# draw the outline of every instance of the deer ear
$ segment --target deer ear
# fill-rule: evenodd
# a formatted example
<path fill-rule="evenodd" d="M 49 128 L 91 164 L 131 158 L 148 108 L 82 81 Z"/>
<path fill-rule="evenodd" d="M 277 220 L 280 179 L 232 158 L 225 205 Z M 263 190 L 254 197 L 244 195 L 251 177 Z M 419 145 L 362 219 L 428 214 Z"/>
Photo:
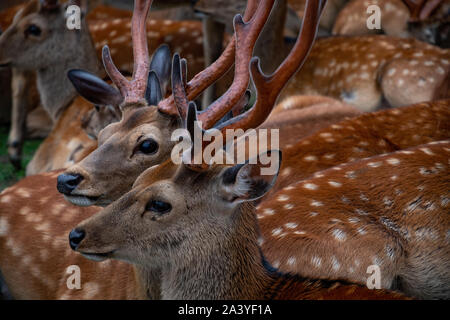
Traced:
<path fill-rule="evenodd" d="M 170 80 L 172 63 L 171 53 L 169 48 L 166 44 L 162 44 L 154 53 L 150 65 L 150 70 L 154 71 L 159 79 L 159 83 L 162 93 L 162 98 L 166 95 Z"/>
<path fill-rule="evenodd" d="M 159 79 L 156 73 L 152 70 L 149 74 L 148 79 L 146 91 L 145 95 L 147 103 L 151 106 L 156 106 L 162 99 L 162 93 Z"/>
<path fill-rule="evenodd" d="M 94 104 L 103 105 L 108 105 L 119 106 L 123 99 L 119 91 L 95 75 L 86 71 L 77 69 L 73 69 L 68 72 L 68 77 L 74 86 L 77 92 L 84 98 L 90 102 Z"/>
<path fill-rule="evenodd" d="M 255 159 L 252 159 L 243 164 L 240 164 L 225 170 L 222 176 L 222 190 L 225 200 L 234 203 L 238 203 L 248 201 L 252 201 L 260 198 L 266 194 L 274 184 L 278 175 L 281 163 L 281 151 L 277 150 L 272 150 L 260 155 Z"/>

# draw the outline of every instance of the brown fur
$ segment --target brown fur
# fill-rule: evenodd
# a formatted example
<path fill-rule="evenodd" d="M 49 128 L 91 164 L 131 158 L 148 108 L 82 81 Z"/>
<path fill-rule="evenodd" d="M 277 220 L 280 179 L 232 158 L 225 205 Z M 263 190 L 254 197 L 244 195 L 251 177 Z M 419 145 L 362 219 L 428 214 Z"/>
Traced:
<path fill-rule="evenodd" d="M 383 288 L 394 288 L 416 297 L 428 299 L 447 299 L 449 292 L 450 266 L 448 201 L 450 197 L 448 188 L 450 141 L 432 143 L 351 163 L 347 163 L 321 172 L 314 177 L 291 184 L 289 188 L 280 190 L 262 203 L 258 209 L 260 226 L 263 234 L 262 247 L 269 261 L 284 271 L 298 273 L 306 277 L 319 277 L 327 279 L 345 279 L 364 284 L 368 277 L 366 270 L 369 265 L 378 265 L 381 270 L 381 284 Z"/>
<path fill-rule="evenodd" d="M 105 257 L 125 260 L 136 264 L 144 268 L 161 268 L 161 298 L 166 299 L 349 299 L 394 299 L 403 298 L 400 294 L 383 291 L 378 292 L 354 285 L 335 283 L 329 283 L 281 275 L 265 266 L 257 243 L 258 231 L 253 205 L 229 203 L 225 198 L 222 180 L 223 166 L 215 166 L 204 172 L 198 173 L 180 166 L 172 178 L 160 181 L 153 169 L 144 173 L 136 182 L 132 190 L 98 214 L 79 224 L 77 228 L 83 231 L 87 234 L 77 249 L 80 253 L 93 255 L 106 253 Z M 172 204 L 171 211 L 161 216 L 144 208 L 150 199 L 161 199 Z M 141 275 L 144 288 L 148 284 L 145 275 Z"/>
<path fill-rule="evenodd" d="M 282 92 L 282 98 L 295 94 L 312 95 L 322 95 L 341 100 L 363 111 L 373 111 L 384 106 L 398 107 L 426 101 L 432 101 L 443 96 L 435 97 L 436 89 L 442 87 L 450 72 L 450 51 L 429 45 L 414 39 L 405 39 L 376 35 L 353 37 L 337 37 L 318 39 L 314 45 L 308 58 L 301 71 L 297 73 Z"/>
<path fill-rule="evenodd" d="M 356 0 L 352 0 L 342 9 L 337 18 L 333 28 L 333 35 L 344 35 L 351 36 L 383 33 L 390 36 L 403 37 L 413 37 L 426 42 L 446 48 L 445 43 L 438 39 L 439 28 L 448 22 L 447 12 L 450 5 L 450 1 L 446 0 L 431 17 L 423 21 L 412 21 L 409 10 L 405 4 L 401 1 L 395 0 L 372 0 L 367 2 Z M 375 29 L 371 30 L 367 28 L 366 23 L 369 16 L 366 12 L 368 5 L 376 5 L 380 7 L 381 15 L 381 30 Z M 430 37 L 430 30 L 434 34 Z"/>
<path fill-rule="evenodd" d="M 281 173 L 275 189 L 284 187 L 303 179 L 307 178 L 314 173 L 342 163 L 351 162 L 380 154 L 392 152 L 431 142 L 450 138 L 450 128 L 448 124 L 450 120 L 450 100 L 424 103 L 407 107 L 387 110 L 365 114 L 346 120 L 321 130 L 292 146 L 284 150 Z"/>
<path fill-rule="evenodd" d="M 66 168 L 78 162 L 97 147 L 97 142 L 90 139 L 81 127 L 81 123 L 84 116 L 92 107 L 92 105 L 79 97 L 62 114 L 59 118 L 50 134 L 40 145 L 32 159 L 27 166 L 27 176 L 60 168 Z"/>

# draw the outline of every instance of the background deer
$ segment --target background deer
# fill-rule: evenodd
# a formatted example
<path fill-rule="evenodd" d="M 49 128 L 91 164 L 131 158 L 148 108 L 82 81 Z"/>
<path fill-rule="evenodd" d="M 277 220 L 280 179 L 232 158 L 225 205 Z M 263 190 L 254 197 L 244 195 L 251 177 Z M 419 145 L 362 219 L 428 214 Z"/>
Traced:
<path fill-rule="evenodd" d="M 105 44 L 110 44 L 112 53 L 121 69 L 128 74 L 132 73 L 130 40 L 128 34 L 131 21 L 127 18 L 116 18 L 127 15 L 121 10 L 105 11 L 104 7 L 98 8 L 92 12 L 92 16 L 89 20 L 89 29 L 95 44 L 94 49 L 86 24 L 79 32 L 67 30 L 65 26 L 65 5 L 57 6 L 48 12 L 45 5 L 33 0 L 26 5 L 24 9 L 16 18 L 16 23 L 3 35 L 2 54 L 0 60 L 7 61 L 17 67 L 34 70 L 38 69 L 41 74 L 47 70 L 48 75 L 40 82 L 45 82 L 45 87 L 40 87 L 40 94 L 57 100 L 43 103 L 56 122 L 67 107 L 80 108 L 76 104 L 71 106 L 71 102 L 77 94 L 64 73 L 71 67 L 81 68 L 92 71 L 91 65 L 98 65 L 98 60 L 97 56 L 101 56 L 101 47 Z M 203 66 L 202 53 L 202 43 L 197 39 L 201 33 L 201 25 L 196 22 L 183 22 L 161 21 L 157 23 L 153 20 L 148 23 L 148 36 L 152 41 L 152 52 L 161 44 L 165 42 L 192 58 L 192 71 L 200 70 Z M 45 159 L 37 155 L 27 171 L 29 175 L 49 168 L 54 169 L 68 166 L 51 165 L 44 167 L 40 165 Z M 10 137 L 10 145 L 15 147 L 10 151 L 12 158 L 19 158 L 22 136 L 15 134 Z M 23 40 L 24 28 L 34 19 L 40 22 L 34 26 L 42 33 L 38 35 L 31 35 Z M 52 50 L 51 54 L 60 54 L 54 57 L 47 52 L 45 59 L 38 59 L 38 55 L 51 43 L 55 46 L 64 46 L 59 50 Z M 12 133 L 22 132 L 23 124 L 12 125 Z M 28 83 L 21 86 L 22 90 L 18 92 L 17 96 L 25 97 Z M 100 13 L 107 14 L 110 20 L 96 20 Z M 72 39 L 78 32 L 85 41 L 77 42 Z M 14 112 L 25 118 L 26 111 L 22 108 Z M 77 139 L 89 142 L 86 136 L 81 131 Z M 70 153 L 58 154 L 58 158 L 71 158 Z M 57 32 L 52 32 L 49 38 L 46 31 L 56 27 Z M 60 140 L 64 136 L 70 136 L 63 132 L 53 134 L 58 135 Z M 43 151 L 51 149 L 52 143 L 43 146 Z M 18 44 L 18 48 L 7 46 L 10 42 Z M 32 47 L 28 51 L 24 49 L 27 45 Z M 22 105 L 26 105 L 25 101 L 19 101 Z M 52 86 L 52 81 L 58 84 Z M 184 45 L 189 42 L 189 46 Z"/>
<path fill-rule="evenodd" d="M 324 95 L 339 99 L 364 111 L 372 111 L 384 106 L 397 107 L 449 97 L 448 79 L 450 71 L 450 52 L 413 39 L 402 39 L 376 35 L 374 36 L 348 37 L 336 37 L 320 39 L 315 43 L 303 70 L 288 85 L 282 94 L 290 95 L 295 92 L 299 94 Z"/>
<path fill-rule="evenodd" d="M 356 0 L 352 0 L 340 11 L 333 28 L 333 35 L 358 35 L 383 33 L 390 36 L 403 37 L 415 37 L 418 39 L 441 47 L 448 48 L 448 11 L 450 2 L 438 0 L 434 1 L 425 1 L 419 0 L 415 1 L 381 0 L 362 1 Z M 366 9 L 371 5 L 375 5 L 379 7 L 381 11 L 381 29 L 368 29 L 366 25 L 370 15 Z"/>
<path fill-rule="evenodd" d="M 434 142 L 409 149 L 340 165 L 319 173 L 313 178 L 299 181 L 274 194 L 270 199 L 262 202 L 258 209 L 262 214 L 258 216 L 263 236 L 260 242 L 269 262 L 286 271 L 297 272 L 308 277 L 342 278 L 365 284 L 367 266 L 378 265 L 381 270 L 381 287 L 399 289 L 409 295 L 427 299 L 447 299 L 449 292 L 449 258 L 448 233 L 450 222 L 448 218 L 448 163 L 450 147 L 449 140 L 442 142 Z M 272 240 L 279 241 L 277 246 Z M 268 231 L 269 226 L 274 229 Z"/>

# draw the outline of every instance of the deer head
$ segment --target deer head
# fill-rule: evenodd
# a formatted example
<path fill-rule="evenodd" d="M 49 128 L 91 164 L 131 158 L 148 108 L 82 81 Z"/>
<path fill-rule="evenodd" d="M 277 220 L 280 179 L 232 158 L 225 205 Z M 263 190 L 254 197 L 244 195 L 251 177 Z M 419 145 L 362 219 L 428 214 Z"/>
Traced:
<path fill-rule="evenodd" d="M 99 85 L 91 92 L 80 92 L 83 96 L 88 97 L 96 96 L 96 100 L 112 99 L 116 101 L 120 100 L 121 121 L 110 125 L 100 132 L 98 139 L 98 149 L 60 176 L 58 180 L 58 189 L 72 203 L 80 205 L 107 205 L 128 191 L 139 174 L 149 167 L 163 162 L 169 158 L 174 142 L 170 141 L 171 133 L 181 125 L 178 118 L 178 109 L 172 96 L 160 102 L 145 100 L 145 92 L 148 82 L 141 79 L 147 79 L 148 71 L 147 55 L 144 51 L 146 39 L 144 25 L 139 30 L 137 22 L 146 22 L 143 18 L 144 10 L 136 11 L 142 3 L 136 2 L 133 29 L 133 44 L 135 60 L 135 73 L 130 83 L 119 73 L 112 62 L 107 47 L 103 52 L 105 68 L 118 88 L 120 94 L 111 90 L 98 90 Z M 243 18 L 249 22 L 245 23 L 240 15 L 235 19 L 236 35 L 216 62 L 195 76 L 190 82 L 186 84 L 186 60 L 180 60 L 182 75 L 182 83 L 179 83 L 186 95 L 184 100 L 196 98 L 200 93 L 224 74 L 236 60 L 235 78 L 229 90 L 205 111 L 198 115 L 205 129 L 210 128 L 232 109 L 246 102 L 246 90 L 250 79 L 249 64 L 256 40 L 270 12 L 268 3 L 256 9 L 256 1 L 250 1 Z M 187 104 L 179 110 L 185 116 L 187 108 Z M 121 176 L 120 178 L 111 180 L 111 175 Z M 81 84 L 87 79 L 79 79 Z M 236 50 L 236 59 L 232 59 Z M 107 100 L 102 104 L 108 104 Z"/>
<path fill-rule="evenodd" d="M 16 15 L 12 23 L 0 37 L 0 64 L 7 64 L 25 70 L 37 71 L 37 81 L 42 103 L 51 116 L 55 119 L 62 108 L 72 101 L 75 95 L 75 91 L 65 75 L 66 70 L 75 67 L 80 67 L 96 73 L 100 71 L 95 51 L 85 20 L 85 11 L 83 6 L 81 13 L 80 29 L 70 30 L 67 26 L 67 19 L 66 12 L 69 5 L 81 5 L 79 1 L 70 1 L 65 4 L 61 4 L 57 1 L 31 0 Z"/>

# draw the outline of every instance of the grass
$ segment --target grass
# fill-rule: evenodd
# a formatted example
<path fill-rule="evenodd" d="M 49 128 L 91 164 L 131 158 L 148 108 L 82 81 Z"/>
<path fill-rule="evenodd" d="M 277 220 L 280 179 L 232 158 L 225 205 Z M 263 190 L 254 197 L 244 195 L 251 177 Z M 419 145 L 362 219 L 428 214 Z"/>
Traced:
<path fill-rule="evenodd" d="M 25 170 L 26 166 L 31 159 L 35 151 L 43 140 L 28 140 L 24 143 L 22 159 L 22 169 L 17 171 L 9 161 L 8 157 L 7 148 L 8 128 L 3 126 L 0 130 L 0 191 L 13 184 L 25 176 Z"/>

